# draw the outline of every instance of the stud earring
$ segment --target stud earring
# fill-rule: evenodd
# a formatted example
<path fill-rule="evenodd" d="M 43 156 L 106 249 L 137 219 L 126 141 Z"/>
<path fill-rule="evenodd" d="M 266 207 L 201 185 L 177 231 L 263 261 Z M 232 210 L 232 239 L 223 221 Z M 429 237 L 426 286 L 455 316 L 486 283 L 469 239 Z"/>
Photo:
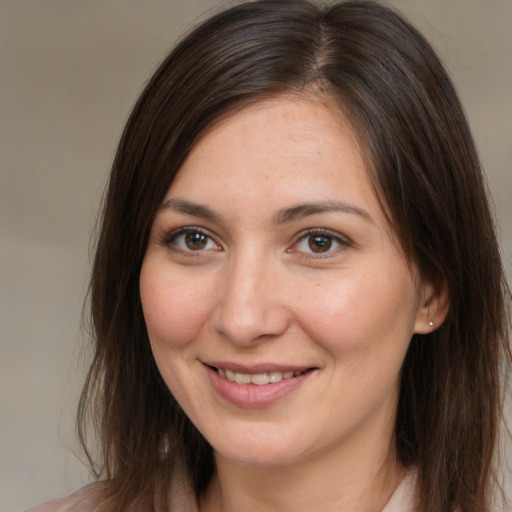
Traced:
<path fill-rule="evenodd" d="M 433 321 L 429 321 L 429 325 L 430 327 L 434 327 L 434 322 Z"/>

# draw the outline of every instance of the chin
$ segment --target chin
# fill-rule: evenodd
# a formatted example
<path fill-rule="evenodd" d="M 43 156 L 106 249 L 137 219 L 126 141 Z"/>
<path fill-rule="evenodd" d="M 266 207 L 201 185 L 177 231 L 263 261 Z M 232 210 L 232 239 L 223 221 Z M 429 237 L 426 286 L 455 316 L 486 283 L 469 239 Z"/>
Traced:
<path fill-rule="evenodd" d="M 212 445 L 215 456 L 242 465 L 256 467 L 267 467 L 284 466 L 289 465 L 300 458 L 301 449 L 296 442 L 292 442 L 290 436 L 277 435 L 277 436 L 262 435 L 261 431 L 253 435 L 245 435 L 241 436 L 231 435 L 226 432 L 225 438 L 219 442 L 213 441 Z"/>

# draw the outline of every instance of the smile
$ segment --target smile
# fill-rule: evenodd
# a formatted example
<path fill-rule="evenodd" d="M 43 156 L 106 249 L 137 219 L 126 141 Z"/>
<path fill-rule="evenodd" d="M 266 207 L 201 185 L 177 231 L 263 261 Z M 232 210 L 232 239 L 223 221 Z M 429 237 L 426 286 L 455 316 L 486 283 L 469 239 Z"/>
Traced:
<path fill-rule="evenodd" d="M 302 375 L 306 371 L 271 371 L 259 373 L 241 373 L 233 371 L 229 369 L 215 368 L 215 369 L 220 376 L 231 382 L 235 382 L 238 384 L 254 384 L 260 386 L 268 384 L 277 383 L 284 379 L 288 379 Z"/>
<path fill-rule="evenodd" d="M 246 408 L 265 407 L 274 404 L 304 385 L 316 373 L 318 368 L 312 367 L 293 368 L 266 364 L 247 366 L 235 364 L 224 364 L 220 363 L 205 364 L 212 388 L 223 400 L 238 407 Z"/>

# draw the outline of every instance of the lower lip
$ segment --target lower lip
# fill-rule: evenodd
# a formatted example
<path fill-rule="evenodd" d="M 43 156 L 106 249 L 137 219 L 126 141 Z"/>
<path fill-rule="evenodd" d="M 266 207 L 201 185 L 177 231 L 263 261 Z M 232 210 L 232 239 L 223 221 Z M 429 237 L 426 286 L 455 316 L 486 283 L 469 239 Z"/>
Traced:
<path fill-rule="evenodd" d="M 212 387 L 223 399 L 232 404 L 240 407 L 249 408 L 265 407 L 271 405 L 292 392 L 312 375 L 312 370 L 295 377 L 284 379 L 278 382 L 261 385 L 251 384 L 239 384 L 228 380 L 218 374 L 218 372 L 210 367 L 207 367 L 208 373 Z"/>

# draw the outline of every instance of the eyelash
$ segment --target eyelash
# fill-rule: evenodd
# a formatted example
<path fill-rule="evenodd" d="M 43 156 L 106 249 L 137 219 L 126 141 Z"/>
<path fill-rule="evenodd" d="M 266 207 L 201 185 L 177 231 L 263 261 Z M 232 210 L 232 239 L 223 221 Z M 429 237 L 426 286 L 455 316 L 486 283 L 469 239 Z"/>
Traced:
<path fill-rule="evenodd" d="M 177 252 L 191 256 L 198 256 L 205 251 L 198 249 L 199 250 L 187 249 L 189 250 L 179 247 L 176 243 L 178 238 L 183 235 L 194 235 L 196 234 L 205 237 L 206 243 L 213 242 L 218 249 L 220 247 L 206 230 L 196 226 L 185 226 L 187 227 L 182 227 L 167 233 L 161 238 L 161 243 L 172 251 Z"/>
<path fill-rule="evenodd" d="M 305 258 L 312 259 L 320 259 L 332 256 L 335 253 L 340 249 L 345 248 L 352 247 L 352 242 L 345 237 L 341 237 L 340 235 L 325 229 L 312 228 L 299 233 L 296 240 L 291 248 L 286 252 L 297 253 L 301 253 Z M 329 246 L 327 251 L 323 252 L 305 251 L 301 251 L 297 250 L 297 246 L 301 243 L 307 243 L 307 240 L 315 237 L 317 238 L 324 237 L 328 239 L 330 245 L 333 241 L 337 246 L 333 248 Z"/>
<path fill-rule="evenodd" d="M 307 259 L 320 259 L 329 257 L 334 253 L 341 248 L 347 248 L 353 245 L 351 241 L 344 237 L 325 229 L 314 228 L 299 233 L 292 245 L 287 251 L 289 253 L 297 253 Z M 212 241 L 215 245 L 217 250 L 221 250 L 221 247 L 207 231 L 197 226 L 185 226 L 167 233 L 161 238 L 160 242 L 171 250 L 189 256 L 199 256 L 207 250 L 211 250 L 211 248 L 188 249 L 177 246 L 176 242 L 180 236 L 193 235 L 200 235 L 205 237 L 206 247 Z M 305 243 L 313 237 L 324 237 L 329 245 L 325 252 L 320 251 L 316 252 L 313 250 L 309 251 L 299 250 L 297 248 L 301 243 Z M 332 249 L 331 246 L 333 242 L 338 245 Z"/>

